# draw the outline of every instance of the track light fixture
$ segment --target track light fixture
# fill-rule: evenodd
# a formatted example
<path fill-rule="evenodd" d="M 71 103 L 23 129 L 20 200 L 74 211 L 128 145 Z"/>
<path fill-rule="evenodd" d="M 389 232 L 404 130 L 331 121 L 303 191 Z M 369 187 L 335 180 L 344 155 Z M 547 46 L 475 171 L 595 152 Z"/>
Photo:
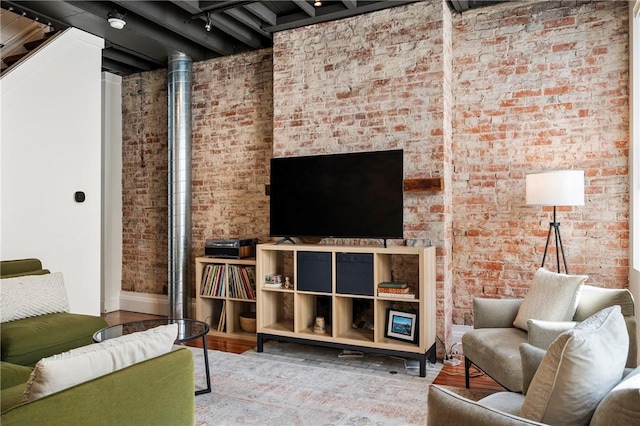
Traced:
<path fill-rule="evenodd" d="M 316 7 L 318 7 L 322 6 L 322 1 L 316 0 L 313 5 Z"/>
<path fill-rule="evenodd" d="M 115 29 L 119 30 L 123 29 L 126 24 L 126 21 L 124 20 L 125 14 L 123 14 L 114 10 L 114 11 L 108 14 L 108 21 L 111 27 Z"/>
<path fill-rule="evenodd" d="M 208 33 L 209 32 L 210 32 L 212 28 L 212 23 L 210 18 L 210 14 L 207 14 L 207 19 L 204 27 Z"/>

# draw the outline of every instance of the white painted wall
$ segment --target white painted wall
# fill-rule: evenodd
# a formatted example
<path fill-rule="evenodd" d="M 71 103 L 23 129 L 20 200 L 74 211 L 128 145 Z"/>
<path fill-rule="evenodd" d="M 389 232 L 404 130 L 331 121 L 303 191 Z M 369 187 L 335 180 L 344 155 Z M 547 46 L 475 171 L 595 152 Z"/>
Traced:
<path fill-rule="evenodd" d="M 0 258 L 5 259 L 32 257 L 40 258 L 47 269 L 64 272 L 71 312 L 96 315 L 100 314 L 101 244 L 101 51 L 104 46 L 102 39 L 71 27 L 13 70 L 4 75 L 0 81 Z M 75 191 L 83 191 L 87 194 L 85 203 L 74 202 Z"/>
<path fill-rule="evenodd" d="M 102 184 L 102 277 L 101 312 L 112 312 L 120 309 L 120 300 L 122 269 L 122 98 L 121 94 L 122 78 L 114 74 L 102 72 Z"/>

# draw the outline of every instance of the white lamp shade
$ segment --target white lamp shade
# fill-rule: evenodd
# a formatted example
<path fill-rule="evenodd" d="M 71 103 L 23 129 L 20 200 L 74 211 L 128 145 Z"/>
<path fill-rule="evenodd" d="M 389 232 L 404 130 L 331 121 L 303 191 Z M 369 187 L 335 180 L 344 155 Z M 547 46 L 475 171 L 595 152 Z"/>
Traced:
<path fill-rule="evenodd" d="M 526 175 L 526 204 L 531 205 L 558 206 L 575 206 L 584 205 L 584 171 L 572 170 L 564 170 L 560 171 L 553 171 Z"/>

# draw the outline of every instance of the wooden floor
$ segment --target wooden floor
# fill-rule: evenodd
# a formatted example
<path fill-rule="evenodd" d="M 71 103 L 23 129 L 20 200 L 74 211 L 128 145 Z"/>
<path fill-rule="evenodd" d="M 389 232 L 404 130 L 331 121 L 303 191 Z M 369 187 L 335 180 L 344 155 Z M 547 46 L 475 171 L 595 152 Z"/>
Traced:
<path fill-rule="evenodd" d="M 241 340 L 208 335 L 207 338 L 207 345 L 208 349 L 216 350 L 233 353 L 242 353 L 255 347 L 256 344 Z M 434 382 L 436 384 L 458 387 L 465 387 L 464 369 L 464 362 L 459 365 L 454 367 L 450 366 L 444 366 Z M 117 311 L 107 314 L 103 314 L 103 318 L 111 325 L 127 322 L 147 319 L 160 318 L 164 317 L 125 311 Z M 493 391 L 504 391 L 504 388 L 483 373 L 477 370 L 472 367 L 470 385 L 471 389 L 475 389 Z M 193 342 L 192 346 L 201 346 L 199 339 Z"/>

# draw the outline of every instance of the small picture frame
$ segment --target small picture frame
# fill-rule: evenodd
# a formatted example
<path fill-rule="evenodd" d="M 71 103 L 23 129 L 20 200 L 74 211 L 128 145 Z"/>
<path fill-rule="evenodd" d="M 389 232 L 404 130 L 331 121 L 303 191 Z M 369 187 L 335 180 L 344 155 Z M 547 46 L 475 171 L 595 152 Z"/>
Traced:
<path fill-rule="evenodd" d="M 412 343 L 416 343 L 418 334 L 417 331 L 417 314 L 415 313 L 404 312 L 389 308 L 387 311 L 385 331 L 385 337 Z"/>

